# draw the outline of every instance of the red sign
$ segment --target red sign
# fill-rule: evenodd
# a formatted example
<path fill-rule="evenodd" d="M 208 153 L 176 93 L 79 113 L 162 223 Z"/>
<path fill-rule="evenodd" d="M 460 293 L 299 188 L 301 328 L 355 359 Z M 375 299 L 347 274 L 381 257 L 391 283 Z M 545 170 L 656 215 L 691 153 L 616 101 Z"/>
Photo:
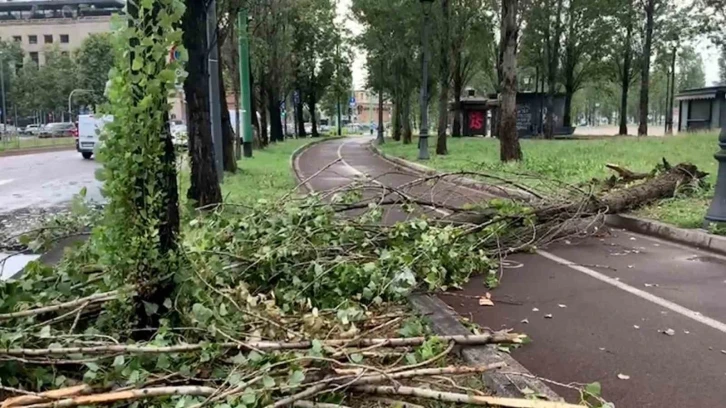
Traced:
<path fill-rule="evenodd" d="M 474 131 L 478 131 L 483 130 L 484 124 L 484 112 L 478 111 L 470 111 L 468 120 L 469 128 Z"/>

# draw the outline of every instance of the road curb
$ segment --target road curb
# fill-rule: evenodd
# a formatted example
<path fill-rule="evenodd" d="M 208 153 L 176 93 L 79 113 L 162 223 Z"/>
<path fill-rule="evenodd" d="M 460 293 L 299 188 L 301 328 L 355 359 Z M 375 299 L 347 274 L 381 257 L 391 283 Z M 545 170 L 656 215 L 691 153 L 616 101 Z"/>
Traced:
<path fill-rule="evenodd" d="M 45 147 L 22 149 L 15 149 L 0 151 L 0 157 L 8 157 L 15 156 L 28 155 L 38 153 L 44 153 L 62 151 L 72 150 L 76 150 L 75 145 L 70 145 L 66 146 L 61 146 Z"/>
<path fill-rule="evenodd" d="M 492 371 L 483 373 L 481 379 L 489 389 L 498 397 L 522 398 L 527 396 L 522 390 L 530 390 L 536 395 L 552 401 L 562 401 L 562 398 L 508 354 L 497 350 L 496 346 L 490 345 L 488 346 L 473 346 L 462 348 L 459 353 L 465 363 L 475 366 L 504 362 L 507 366 L 501 371 Z M 427 318 L 433 331 L 439 335 L 470 335 L 473 334 L 458 321 L 458 314 L 436 296 L 423 294 L 417 294 L 409 297 L 409 302 L 418 313 Z"/>
<path fill-rule="evenodd" d="M 343 139 L 348 136 L 341 136 L 321 137 L 297 148 L 290 156 L 290 167 L 292 171 L 295 178 L 301 182 L 305 179 L 301 177 L 301 172 L 298 161 L 300 156 L 309 148 L 318 144 L 323 143 L 329 141 Z M 314 192 L 313 188 L 310 186 L 309 182 L 304 182 L 301 187 L 303 187 L 309 192 Z"/>
<path fill-rule="evenodd" d="M 605 217 L 606 225 L 616 228 L 620 228 L 669 241 L 690 246 L 724 255 L 726 255 L 726 237 L 715 235 L 700 229 L 686 229 L 677 227 L 657 221 L 642 218 L 627 214 L 612 214 Z M 533 198 L 522 192 L 504 187 L 492 188 L 479 181 L 463 177 L 447 178 L 451 183 L 489 193 L 504 198 L 513 197 L 527 200 Z M 432 168 L 397 157 L 387 155 L 376 146 L 371 145 L 371 151 L 388 161 L 407 170 L 429 175 L 441 174 L 442 173 Z M 501 191 L 507 191 L 503 195 Z"/>

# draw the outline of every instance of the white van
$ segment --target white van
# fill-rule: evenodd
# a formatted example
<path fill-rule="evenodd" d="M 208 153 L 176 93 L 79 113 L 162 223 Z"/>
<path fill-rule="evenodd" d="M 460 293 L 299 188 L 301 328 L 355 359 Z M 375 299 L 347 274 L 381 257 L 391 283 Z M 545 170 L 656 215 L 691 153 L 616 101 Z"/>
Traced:
<path fill-rule="evenodd" d="M 92 115 L 79 115 L 78 122 L 78 139 L 77 150 L 80 152 L 84 159 L 90 159 L 99 145 L 99 136 L 105 124 L 112 121 L 113 117 L 109 115 L 96 116 Z"/>

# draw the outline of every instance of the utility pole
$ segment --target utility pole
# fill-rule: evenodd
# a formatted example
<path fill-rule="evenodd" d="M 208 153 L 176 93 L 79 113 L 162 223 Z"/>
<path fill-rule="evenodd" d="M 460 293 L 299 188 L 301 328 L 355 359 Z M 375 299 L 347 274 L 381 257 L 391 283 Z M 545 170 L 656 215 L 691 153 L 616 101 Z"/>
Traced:
<path fill-rule="evenodd" d="M 223 148 L 221 118 L 220 93 L 219 81 L 217 24 L 216 7 L 216 0 L 211 0 L 207 8 L 207 39 L 209 82 L 210 112 L 211 130 L 213 145 L 215 164 L 219 181 L 222 182 L 224 177 L 223 156 Z"/>

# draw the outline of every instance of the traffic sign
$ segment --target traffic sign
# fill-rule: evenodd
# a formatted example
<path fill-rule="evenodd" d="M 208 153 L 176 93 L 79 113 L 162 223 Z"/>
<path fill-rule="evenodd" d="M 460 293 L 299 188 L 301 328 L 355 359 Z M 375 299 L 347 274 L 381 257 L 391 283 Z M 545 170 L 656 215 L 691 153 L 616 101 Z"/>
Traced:
<path fill-rule="evenodd" d="M 349 102 L 350 107 L 355 107 L 356 103 L 356 101 L 355 97 L 350 97 Z"/>

